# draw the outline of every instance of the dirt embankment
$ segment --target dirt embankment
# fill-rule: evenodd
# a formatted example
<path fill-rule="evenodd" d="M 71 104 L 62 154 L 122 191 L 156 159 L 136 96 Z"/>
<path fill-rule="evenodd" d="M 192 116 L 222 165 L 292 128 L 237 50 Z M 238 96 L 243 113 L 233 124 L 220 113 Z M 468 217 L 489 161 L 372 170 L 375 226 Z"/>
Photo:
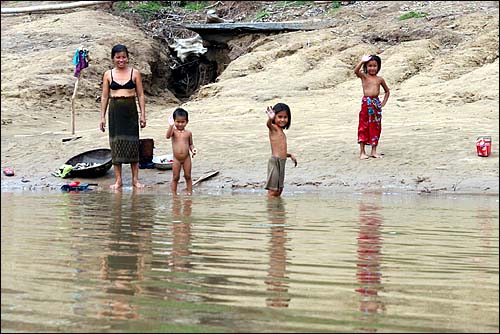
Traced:
<path fill-rule="evenodd" d="M 289 33 L 259 38 L 248 46 L 248 51 L 230 64 L 216 82 L 202 87 L 197 95 L 182 106 L 190 112 L 190 126 L 199 154 L 193 162 L 193 176 L 214 168 L 220 170 L 219 176 L 201 187 L 261 188 L 266 175 L 266 165 L 270 150 L 267 134 L 265 108 L 278 102 L 286 102 L 292 109 L 292 127 L 287 131 L 289 151 L 298 155 L 298 168 L 287 166 L 286 189 L 303 189 L 318 188 L 327 191 L 360 191 L 369 189 L 427 192 L 447 191 L 498 194 L 499 88 L 498 55 L 498 2 L 402 2 L 357 2 L 329 15 L 331 26 L 318 31 Z M 113 44 L 121 43 L 130 47 L 132 64 L 143 72 L 148 94 L 147 111 L 148 127 L 141 132 L 142 138 L 155 138 L 156 154 L 170 153 L 170 144 L 165 138 L 167 115 L 181 103 L 164 87 L 169 68 L 165 66 L 168 55 L 157 40 L 150 37 L 130 21 L 99 9 L 88 8 L 69 12 L 2 17 L 2 168 L 13 167 L 17 176 L 9 178 L 2 175 L 2 190 L 20 187 L 44 188 L 62 182 L 49 174 L 73 155 L 92 148 L 108 146 L 107 135 L 98 131 L 100 83 L 102 72 L 112 66 L 109 53 Z M 391 88 L 391 96 L 383 114 L 383 129 L 379 149 L 385 158 L 360 161 L 356 139 L 357 119 L 362 93 L 360 80 L 355 77 L 352 69 L 364 53 L 377 54 L 382 58 L 381 75 Z M 60 138 L 68 137 L 70 126 L 70 101 L 75 81 L 71 59 L 76 48 L 83 44 L 91 50 L 92 65 L 84 71 L 77 100 L 77 132 L 82 139 L 63 143 Z M 490 158 L 476 157 L 474 142 L 478 135 L 492 135 L 493 151 Z M 162 183 L 170 180 L 170 173 L 141 169 L 141 178 L 146 184 L 169 188 Z M 410 11 L 427 13 L 425 18 L 397 19 Z M 111 172 L 99 182 L 105 186 L 114 180 Z"/>

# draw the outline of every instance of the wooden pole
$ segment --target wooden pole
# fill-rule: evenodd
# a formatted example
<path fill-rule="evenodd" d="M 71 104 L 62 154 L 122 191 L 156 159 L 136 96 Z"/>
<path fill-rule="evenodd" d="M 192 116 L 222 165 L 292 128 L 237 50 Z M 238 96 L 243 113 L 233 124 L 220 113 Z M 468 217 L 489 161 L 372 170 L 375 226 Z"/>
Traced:
<path fill-rule="evenodd" d="M 73 136 L 75 133 L 75 105 L 74 107 L 79 81 L 79 77 L 77 77 L 77 79 L 75 83 L 74 91 L 71 100 L 71 132 Z M 80 74 L 81 76 L 81 71 Z"/>

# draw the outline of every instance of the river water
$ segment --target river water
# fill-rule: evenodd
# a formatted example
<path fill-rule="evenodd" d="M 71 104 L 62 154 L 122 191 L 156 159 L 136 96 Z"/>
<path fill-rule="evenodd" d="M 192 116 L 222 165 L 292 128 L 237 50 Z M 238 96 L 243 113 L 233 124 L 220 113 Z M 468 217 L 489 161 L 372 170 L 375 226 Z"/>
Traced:
<path fill-rule="evenodd" d="M 76 193 L 42 192 L 2 192 L 1 225 L 1 312 L 2 332 L 366 332 L 499 332 L 499 196 L 426 196 L 385 193 L 351 194 L 286 193 L 281 199 L 268 199 L 264 193 L 210 193 L 175 197 L 159 192 L 137 192 L 125 189 L 117 193 L 101 191 Z"/>

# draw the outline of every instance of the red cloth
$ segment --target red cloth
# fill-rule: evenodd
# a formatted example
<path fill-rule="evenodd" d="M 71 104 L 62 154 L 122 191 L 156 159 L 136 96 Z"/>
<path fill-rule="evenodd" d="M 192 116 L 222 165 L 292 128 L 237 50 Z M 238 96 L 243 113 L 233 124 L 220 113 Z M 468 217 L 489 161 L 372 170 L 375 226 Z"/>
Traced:
<path fill-rule="evenodd" d="M 381 132 L 381 127 L 382 109 L 380 101 L 378 97 L 374 97 L 364 96 L 362 99 L 361 109 L 359 113 L 358 134 L 358 143 L 363 143 L 374 146 L 378 145 L 379 140 Z"/>

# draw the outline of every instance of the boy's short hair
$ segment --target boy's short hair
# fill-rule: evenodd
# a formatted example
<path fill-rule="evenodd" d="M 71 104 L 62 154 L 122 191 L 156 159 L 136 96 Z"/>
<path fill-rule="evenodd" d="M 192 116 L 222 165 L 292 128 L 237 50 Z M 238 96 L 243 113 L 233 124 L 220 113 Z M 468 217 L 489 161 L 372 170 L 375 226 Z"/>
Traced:
<path fill-rule="evenodd" d="M 276 115 L 279 112 L 284 111 L 286 112 L 288 117 L 288 121 L 286 125 L 285 124 L 284 129 L 288 129 L 290 127 L 291 123 L 291 113 L 290 109 L 288 105 L 284 103 L 278 103 L 273 107 L 273 111 L 274 111 Z M 274 124 L 274 119 L 273 122 Z"/>
<path fill-rule="evenodd" d="M 187 120 L 185 121 L 189 121 L 188 118 L 188 113 L 185 109 L 181 108 L 178 108 L 174 110 L 173 114 L 173 118 L 175 121 L 176 117 L 183 117 Z"/>
<path fill-rule="evenodd" d="M 377 75 L 381 68 L 381 58 L 379 56 L 375 55 L 370 55 L 370 60 L 364 63 L 363 65 L 363 69 L 364 73 L 367 73 L 367 65 L 369 61 L 375 60 L 377 64 Z"/>

